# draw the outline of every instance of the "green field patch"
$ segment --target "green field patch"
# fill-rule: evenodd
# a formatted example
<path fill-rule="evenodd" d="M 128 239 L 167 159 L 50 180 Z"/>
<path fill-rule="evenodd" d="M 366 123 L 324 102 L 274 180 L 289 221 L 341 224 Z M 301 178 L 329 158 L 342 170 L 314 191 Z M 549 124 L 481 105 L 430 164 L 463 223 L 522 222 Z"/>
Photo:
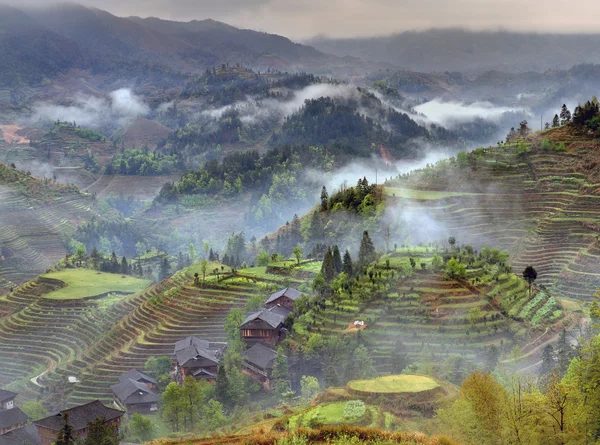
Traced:
<path fill-rule="evenodd" d="M 395 197 L 422 200 L 437 200 L 451 197 L 464 196 L 481 195 L 483 194 L 472 193 L 441 191 L 419 190 L 406 188 L 392 187 L 385 187 L 386 195 Z"/>
<path fill-rule="evenodd" d="M 349 388 L 356 391 L 371 393 L 391 394 L 404 393 L 412 393 L 431 390 L 440 387 L 438 383 L 430 377 L 418 375 L 390 375 L 368 380 L 356 380 L 348 383 Z"/>
<path fill-rule="evenodd" d="M 84 269 L 73 269 L 41 275 L 44 278 L 54 279 L 64 282 L 67 286 L 44 295 L 45 298 L 59 300 L 70 300 L 87 298 L 109 293 L 114 292 L 131 294 L 142 290 L 150 284 L 150 280 L 108 273 L 100 273 L 92 270 Z"/>

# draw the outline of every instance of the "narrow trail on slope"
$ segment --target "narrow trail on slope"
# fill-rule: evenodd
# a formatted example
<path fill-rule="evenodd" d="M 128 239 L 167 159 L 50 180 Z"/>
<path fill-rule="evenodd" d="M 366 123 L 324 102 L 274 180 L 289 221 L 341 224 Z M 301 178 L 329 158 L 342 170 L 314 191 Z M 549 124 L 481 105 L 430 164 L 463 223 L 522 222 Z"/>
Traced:
<path fill-rule="evenodd" d="M 37 380 L 41 378 L 56 368 L 57 364 L 54 360 L 51 360 L 51 364 L 40 374 L 39 375 L 32 378 L 30 380 L 33 384 L 41 388 L 45 388 L 45 386 L 41 385 Z"/>

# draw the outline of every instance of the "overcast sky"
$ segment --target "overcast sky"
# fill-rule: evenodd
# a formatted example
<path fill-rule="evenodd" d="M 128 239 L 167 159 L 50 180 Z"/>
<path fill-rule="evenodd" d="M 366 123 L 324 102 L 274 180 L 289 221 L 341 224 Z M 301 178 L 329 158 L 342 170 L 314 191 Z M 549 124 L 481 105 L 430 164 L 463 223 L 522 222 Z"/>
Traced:
<path fill-rule="evenodd" d="M 502 29 L 525 31 L 575 32 L 600 32 L 600 1 L 595 0 L 365 0 L 78 0 L 83 4 L 95 6 L 121 16 L 136 15 L 144 17 L 153 16 L 175 20 L 187 20 L 211 18 L 227 22 L 232 25 L 280 34 L 297 40 L 320 34 L 336 37 L 367 36 L 387 34 L 406 30 L 439 27 L 466 27 L 474 29 Z M 29 0 L 40 3 L 48 3 L 48 0 Z"/>

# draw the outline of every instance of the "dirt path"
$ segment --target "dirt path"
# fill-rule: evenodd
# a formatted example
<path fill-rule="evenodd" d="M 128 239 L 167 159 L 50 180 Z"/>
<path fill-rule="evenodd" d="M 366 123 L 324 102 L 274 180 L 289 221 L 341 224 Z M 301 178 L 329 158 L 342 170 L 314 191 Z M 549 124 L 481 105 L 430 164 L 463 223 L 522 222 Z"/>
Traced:
<path fill-rule="evenodd" d="M 2 137 L 6 143 L 13 144 L 29 144 L 30 141 L 24 136 L 17 134 L 23 129 L 17 125 L 13 124 L 8 124 L 6 125 L 0 125 L 0 130 L 2 133 Z"/>
<path fill-rule="evenodd" d="M 45 387 L 37 381 L 48 373 L 56 368 L 57 364 L 56 362 L 52 360 L 50 366 L 49 366 L 40 374 L 39 375 L 32 378 L 30 380 L 33 384 L 41 388 Z"/>

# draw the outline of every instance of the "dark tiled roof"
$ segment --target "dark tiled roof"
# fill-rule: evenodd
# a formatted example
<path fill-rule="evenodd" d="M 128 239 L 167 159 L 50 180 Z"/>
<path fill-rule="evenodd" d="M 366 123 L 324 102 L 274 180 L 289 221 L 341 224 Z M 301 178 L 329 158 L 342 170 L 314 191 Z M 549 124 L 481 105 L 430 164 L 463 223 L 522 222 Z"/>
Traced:
<path fill-rule="evenodd" d="M 127 379 L 118 384 L 110 386 L 113 392 L 123 403 L 127 404 L 150 403 L 157 402 L 159 399 L 158 395 L 151 391 L 145 384 L 132 379 Z"/>
<path fill-rule="evenodd" d="M 174 353 L 176 354 L 178 351 L 189 348 L 191 346 L 195 346 L 201 349 L 210 349 L 210 342 L 205 340 L 200 339 L 196 337 L 188 337 L 175 343 Z"/>
<path fill-rule="evenodd" d="M 0 429 L 17 426 L 17 425 L 26 423 L 28 419 L 27 415 L 19 408 L 14 408 L 4 411 L 0 412 Z"/>
<path fill-rule="evenodd" d="M 274 360 L 278 352 L 259 343 L 257 343 L 247 350 L 241 354 L 244 360 L 251 365 L 257 366 L 263 369 L 268 369 L 272 368 Z"/>
<path fill-rule="evenodd" d="M 205 358 L 210 360 L 218 364 L 219 362 L 218 354 L 219 350 L 200 348 L 194 345 L 184 349 L 176 352 L 176 357 L 179 364 L 181 367 L 189 361 L 199 357 Z"/>
<path fill-rule="evenodd" d="M 36 426 L 32 424 L 12 431 L 4 435 L 0 436 L 0 445 L 41 445 L 41 440 L 39 436 L 38 430 Z"/>
<path fill-rule="evenodd" d="M 294 301 L 299 298 L 302 294 L 296 289 L 294 288 L 288 287 L 271 295 L 267 301 L 266 304 L 273 302 L 279 298 L 285 296 L 289 298 Z"/>
<path fill-rule="evenodd" d="M 120 376 L 119 379 L 121 382 L 130 379 L 132 379 L 136 381 L 139 381 L 143 379 L 155 384 L 157 384 L 157 382 L 154 378 L 149 375 L 139 371 L 135 369 L 131 369 L 125 373 Z"/>
<path fill-rule="evenodd" d="M 216 374 L 207 370 L 203 368 L 201 368 L 196 371 L 193 374 L 194 377 L 199 377 L 205 376 L 213 378 L 216 378 Z"/>
<path fill-rule="evenodd" d="M 245 320 L 240 327 L 242 327 L 246 324 L 253 321 L 258 320 L 263 321 L 273 328 L 277 328 L 283 323 L 289 312 L 285 312 L 281 309 L 277 307 L 270 308 L 264 309 L 249 316 Z"/>
<path fill-rule="evenodd" d="M 61 411 L 43 419 L 34 422 L 35 424 L 58 432 L 64 426 L 64 415 L 69 414 L 69 422 L 73 427 L 77 431 L 87 427 L 89 423 L 103 417 L 108 421 L 118 418 L 126 414 L 122 411 L 106 407 L 98 400 L 92 402 Z"/>
<path fill-rule="evenodd" d="M 16 397 L 18 395 L 17 394 L 13 392 L 0 389 L 0 402 L 2 402 L 7 401 Z"/>

